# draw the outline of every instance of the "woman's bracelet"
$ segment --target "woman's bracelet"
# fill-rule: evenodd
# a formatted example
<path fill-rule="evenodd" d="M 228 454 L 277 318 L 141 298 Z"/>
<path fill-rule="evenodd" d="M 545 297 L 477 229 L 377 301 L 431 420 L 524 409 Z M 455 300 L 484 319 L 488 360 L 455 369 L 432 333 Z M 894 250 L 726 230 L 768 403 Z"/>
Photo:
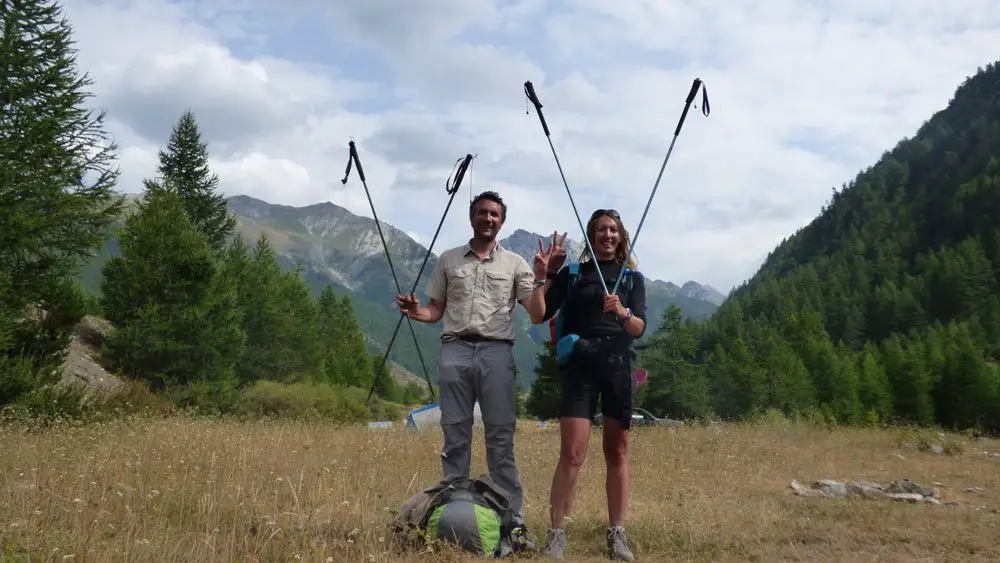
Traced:
<path fill-rule="evenodd" d="M 622 325 L 622 326 L 626 325 L 633 316 L 632 312 L 630 308 L 626 308 L 625 311 L 626 311 L 626 315 L 624 317 L 620 317 L 619 320 Z"/>

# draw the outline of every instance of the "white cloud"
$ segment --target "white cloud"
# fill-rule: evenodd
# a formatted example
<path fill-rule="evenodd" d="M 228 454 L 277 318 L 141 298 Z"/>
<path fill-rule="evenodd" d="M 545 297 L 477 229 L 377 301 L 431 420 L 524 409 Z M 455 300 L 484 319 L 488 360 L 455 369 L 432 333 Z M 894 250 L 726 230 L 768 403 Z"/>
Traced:
<path fill-rule="evenodd" d="M 578 240 L 580 231 L 534 110 L 527 114 L 522 82 L 533 80 L 570 188 L 584 220 L 595 207 L 617 207 L 635 231 L 693 78 L 703 78 L 712 105 L 708 119 L 691 109 L 641 233 L 637 250 L 646 275 L 680 283 L 693 279 L 725 290 L 752 274 L 767 251 L 814 217 L 831 193 L 947 104 L 957 85 L 996 55 L 1000 30 L 1000 4 L 986 0 L 862 2 L 772 1 L 711 3 L 677 0 L 569 1 L 556 10 L 541 0 L 432 0 L 425 2 L 289 0 L 283 4 L 233 0 L 77 0 L 65 4 L 77 34 L 80 64 L 96 79 L 97 102 L 106 108 L 121 151 L 122 190 L 136 191 L 155 166 L 155 155 L 182 110 L 196 112 L 224 190 L 293 206 L 329 200 L 370 217 L 367 199 L 355 170 L 346 186 L 341 184 L 349 139 L 355 138 L 378 215 L 421 241 L 430 241 L 448 198 L 442 187 L 456 160 L 468 153 L 478 154 L 469 178 L 472 190 L 497 189 L 510 205 L 505 234 L 521 227 L 536 232 L 566 231 Z M 434 249 L 460 244 L 468 237 L 468 183 L 456 197 Z"/>

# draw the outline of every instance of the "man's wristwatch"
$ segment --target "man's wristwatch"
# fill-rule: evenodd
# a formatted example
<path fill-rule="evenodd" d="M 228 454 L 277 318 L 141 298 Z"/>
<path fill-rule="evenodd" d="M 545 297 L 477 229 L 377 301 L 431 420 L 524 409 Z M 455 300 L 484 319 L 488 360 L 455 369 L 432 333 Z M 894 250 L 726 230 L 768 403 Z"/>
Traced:
<path fill-rule="evenodd" d="M 534 286 L 535 288 L 543 286 L 546 282 L 546 279 L 534 279 Z"/>
<path fill-rule="evenodd" d="M 630 308 L 625 308 L 626 313 L 624 317 L 619 317 L 620 322 L 623 324 L 627 323 L 632 317 L 633 316 L 632 312 Z"/>

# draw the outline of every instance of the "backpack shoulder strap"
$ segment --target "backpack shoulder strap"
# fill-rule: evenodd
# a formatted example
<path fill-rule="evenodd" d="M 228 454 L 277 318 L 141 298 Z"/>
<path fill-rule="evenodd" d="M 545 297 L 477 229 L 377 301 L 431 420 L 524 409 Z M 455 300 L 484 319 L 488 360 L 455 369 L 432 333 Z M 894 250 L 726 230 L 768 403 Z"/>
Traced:
<path fill-rule="evenodd" d="M 579 269 L 579 263 L 575 262 L 566 265 L 567 275 L 567 283 L 566 294 L 563 301 L 563 305 L 561 305 L 550 320 L 550 336 L 553 343 L 557 342 L 562 336 L 562 330 L 563 318 L 562 309 L 566 301 L 570 296 L 575 286 L 578 277 Z"/>
<path fill-rule="evenodd" d="M 564 303 L 569 299 L 579 279 L 579 275 L 580 263 L 571 263 L 566 266 L 567 270 L 567 291 L 565 296 Z"/>
<path fill-rule="evenodd" d="M 567 265 L 567 267 L 570 283 L 572 283 L 575 279 L 575 278 L 579 271 L 579 262 L 575 262 Z"/>
<path fill-rule="evenodd" d="M 626 267 L 624 271 L 623 278 L 624 286 L 629 297 L 630 298 L 635 285 L 635 277 L 643 275 L 637 270 L 630 269 Z"/>

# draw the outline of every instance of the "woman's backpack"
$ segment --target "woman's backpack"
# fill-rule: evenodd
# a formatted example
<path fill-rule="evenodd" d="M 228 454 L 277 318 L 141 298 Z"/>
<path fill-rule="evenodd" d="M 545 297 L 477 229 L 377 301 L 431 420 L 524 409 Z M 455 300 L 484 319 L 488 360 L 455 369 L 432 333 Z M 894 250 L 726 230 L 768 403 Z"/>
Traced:
<path fill-rule="evenodd" d="M 565 299 L 559 309 L 549 320 L 550 333 L 551 341 L 555 347 L 557 364 L 561 367 L 565 367 L 571 361 L 574 350 L 580 337 L 576 334 L 563 334 L 563 318 L 561 314 L 562 309 L 569 301 L 577 286 L 580 263 L 575 262 L 567 265 L 568 285 Z M 626 292 L 630 295 L 634 287 L 634 276 L 641 276 L 639 271 L 626 268 L 623 274 L 623 281 Z"/>

